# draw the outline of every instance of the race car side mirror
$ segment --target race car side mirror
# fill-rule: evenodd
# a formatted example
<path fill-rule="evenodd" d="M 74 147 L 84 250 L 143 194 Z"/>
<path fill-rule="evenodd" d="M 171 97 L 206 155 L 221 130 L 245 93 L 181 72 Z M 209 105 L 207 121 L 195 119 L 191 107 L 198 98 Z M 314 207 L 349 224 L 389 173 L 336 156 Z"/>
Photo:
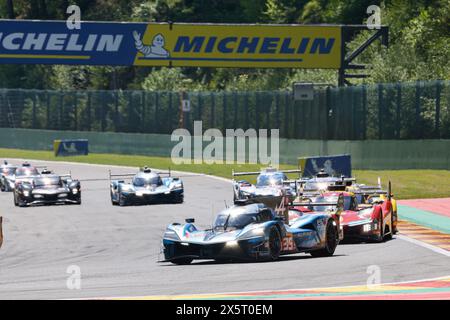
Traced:
<path fill-rule="evenodd" d="M 185 222 L 188 223 L 194 223 L 195 221 L 195 219 L 193 218 L 189 218 L 185 219 Z"/>

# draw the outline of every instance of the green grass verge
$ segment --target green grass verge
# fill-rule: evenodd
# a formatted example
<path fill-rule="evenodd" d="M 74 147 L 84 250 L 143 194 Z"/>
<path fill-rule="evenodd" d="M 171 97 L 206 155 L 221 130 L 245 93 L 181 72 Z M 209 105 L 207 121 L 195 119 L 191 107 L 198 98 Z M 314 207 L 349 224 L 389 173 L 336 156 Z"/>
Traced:
<path fill-rule="evenodd" d="M 0 149 L 0 158 L 20 158 L 27 159 L 59 161 L 67 161 L 85 163 L 130 166 L 140 167 L 146 165 L 157 168 L 164 169 L 169 167 L 173 170 L 185 171 L 208 174 L 227 178 L 231 178 L 231 171 L 258 171 L 262 165 L 254 164 L 213 165 L 201 164 L 202 165 L 188 164 L 174 165 L 169 158 L 132 155 L 104 154 L 91 154 L 87 156 L 71 157 L 55 157 L 53 152 L 10 149 Z M 354 170 L 353 173 L 360 183 L 375 184 L 380 176 L 384 185 L 390 180 L 392 184 L 393 191 L 397 199 L 410 199 L 429 198 L 450 197 L 450 171 L 444 170 L 382 170 L 378 171 L 370 170 Z M 279 165 L 284 169 L 292 169 L 296 166 L 290 165 Z"/>

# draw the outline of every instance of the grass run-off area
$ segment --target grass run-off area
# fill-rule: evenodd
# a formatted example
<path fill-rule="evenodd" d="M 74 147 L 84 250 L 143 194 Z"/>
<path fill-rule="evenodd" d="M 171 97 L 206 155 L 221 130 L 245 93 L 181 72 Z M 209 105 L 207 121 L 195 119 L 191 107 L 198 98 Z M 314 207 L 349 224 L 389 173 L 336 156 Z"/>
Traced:
<path fill-rule="evenodd" d="M 0 159 L 7 158 L 18 158 L 32 160 L 68 161 L 73 162 L 141 167 L 145 165 L 155 168 L 176 170 L 208 174 L 227 178 L 231 178 L 231 174 L 232 170 L 239 171 L 258 171 L 262 166 L 258 164 L 184 164 L 177 165 L 173 164 L 170 158 L 141 156 L 137 155 L 97 154 L 90 154 L 87 156 L 55 157 L 53 152 L 49 151 L 37 151 L 10 149 L 0 149 Z M 359 183 L 372 184 L 377 184 L 377 177 L 381 177 L 384 187 L 390 179 L 392 183 L 392 189 L 394 194 L 397 199 L 412 199 L 429 198 L 450 197 L 450 171 L 443 170 L 353 170 L 353 175 Z M 295 169 L 295 165 L 279 165 L 283 169 Z"/>

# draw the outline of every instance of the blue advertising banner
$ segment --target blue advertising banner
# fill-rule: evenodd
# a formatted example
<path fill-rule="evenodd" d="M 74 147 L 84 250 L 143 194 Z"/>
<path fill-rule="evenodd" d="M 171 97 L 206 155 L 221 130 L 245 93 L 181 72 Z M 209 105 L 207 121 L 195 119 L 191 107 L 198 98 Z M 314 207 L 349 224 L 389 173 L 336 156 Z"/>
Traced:
<path fill-rule="evenodd" d="M 54 140 L 53 147 L 54 145 L 54 152 L 55 156 L 67 156 L 84 155 L 88 155 L 88 140 L 86 139 L 76 139 L 74 140 Z"/>
<path fill-rule="evenodd" d="M 335 155 L 333 156 L 324 156 L 303 158 L 299 158 L 299 165 L 302 170 L 304 178 L 308 178 L 314 176 L 322 169 L 331 176 L 339 176 L 351 177 L 351 155 Z"/>
<path fill-rule="evenodd" d="M 321 25 L 278 25 L 244 24 L 140 23 L 103 22 L 81 22 L 81 29 L 69 29 L 64 21 L 15 20 L 0 20 L 0 64 L 63 64 L 86 65 L 135 66 L 163 66 L 252 67 L 274 68 L 281 67 L 304 68 L 339 68 L 341 61 L 341 26 Z"/>

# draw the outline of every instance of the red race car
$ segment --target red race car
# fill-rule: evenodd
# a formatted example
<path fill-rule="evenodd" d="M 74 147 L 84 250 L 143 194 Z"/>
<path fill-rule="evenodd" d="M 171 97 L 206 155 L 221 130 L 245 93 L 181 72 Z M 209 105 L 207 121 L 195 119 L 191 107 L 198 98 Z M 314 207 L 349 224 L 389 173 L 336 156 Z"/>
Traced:
<path fill-rule="evenodd" d="M 392 237 L 393 215 L 393 209 L 390 197 L 385 198 L 372 196 L 367 203 L 358 203 L 356 196 L 350 192 L 325 192 L 311 200 L 309 204 L 305 199 L 302 200 L 301 206 L 295 205 L 291 208 L 290 214 L 294 215 L 297 213 L 304 214 L 328 211 L 332 212 L 336 210 L 335 206 L 315 205 L 318 203 L 336 203 L 339 196 L 342 196 L 344 201 L 344 209 L 340 217 L 340 223 L 343 228 L 344 240 L 350 240 L 373 241 L 381 242 Z"/>

